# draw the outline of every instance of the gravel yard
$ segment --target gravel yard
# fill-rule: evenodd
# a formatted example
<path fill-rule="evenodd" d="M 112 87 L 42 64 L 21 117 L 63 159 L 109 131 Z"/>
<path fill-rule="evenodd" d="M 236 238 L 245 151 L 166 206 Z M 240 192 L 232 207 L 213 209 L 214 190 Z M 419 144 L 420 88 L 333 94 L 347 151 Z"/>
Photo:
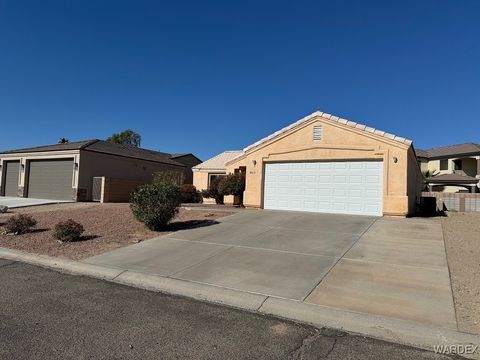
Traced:
<path fill-rule="evenodd" d="M 177 230 L 214 224 L 216 219 L 230 214 L 230 212 L 199 210 L 191 210 L 181 209 L 176 217 L 165 232 L 156 232 L 148 230 L 145 226 L 134 218 L 128 204 L 68 203 L 15 209 L 6 214 L 0 214 L 0 246 L 34 253 L 67 258 L 76 260 L 88 257 Z M 84 240 L 70 243 L 61 243 L 52 237 L 52 229 L 57 222 L 72 219 L 82 224 L 85 229 Z M 3 224 L 8 217 L 20 213 L 30 214 L 39 222 L 33 232 L 16 236 L 4 234 Z"/>
<path fill-rule="evenodd" d="M 450 270 L 459 330 L 472 333 L 480 333 L 480 213 L 450 213 L 448 217 L 443 220 L 443 225 L 448 262 Z"/>

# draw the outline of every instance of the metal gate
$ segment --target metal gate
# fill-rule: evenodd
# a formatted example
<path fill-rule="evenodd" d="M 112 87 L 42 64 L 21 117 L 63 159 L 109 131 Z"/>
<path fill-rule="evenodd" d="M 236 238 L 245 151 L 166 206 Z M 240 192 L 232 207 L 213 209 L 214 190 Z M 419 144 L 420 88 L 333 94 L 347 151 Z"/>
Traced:
<path fill-rule="evenodd" d="M 93 177 L 92 194 L 92 200 L 95 201 L 99 202 L 101 201 L 102 181 L 103 178 L 101 177 Z"/>

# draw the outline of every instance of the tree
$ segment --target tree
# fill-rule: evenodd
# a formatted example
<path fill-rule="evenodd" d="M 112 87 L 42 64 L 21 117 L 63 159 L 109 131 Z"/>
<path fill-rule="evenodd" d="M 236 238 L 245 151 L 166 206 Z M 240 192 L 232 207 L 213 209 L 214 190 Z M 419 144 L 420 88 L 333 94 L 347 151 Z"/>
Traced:
<path fill-rule="evenodd" d="M 224 203 L 224 198 L 223 194 L 220 194 L 218 190 L 218 185 L 221 179 L 221 177 L 216 177 L 211 179 L 208 189 L 204 190 L 201 191 L 201 196 L 204 198 L 211 198 L 215 199 L 216 204 L 220 204 L 223 205 Z"/>
<path fill-rule="evenodd" d="M 240 204 L 243 204 L 243 195 L 245 188 L 245 176 L 242 174 L 230 174 L 221 178 L 218 184 L 218 192 L 223 195 L 229 195 L 238 196 L 240 200 Z"/>
<path fill-rule="evenodd" d="M 422 180 L 423 185 L 422 187 L 422 191 L 429 191 L 429 188 L 427 180 L 429 178 L 437 176 L 439 173 L 438 171 L 434 169 L 432 170 L 429 169 L 427 170 L 422 171 L 423 181 Z"/>
<path fill-rule="evenodd" d="M 137 146 L 135 147 L 140 147 L 141 141 L 141 135 L 137 133 L 130 129 L 128 129 L 119 133 L 115 133 L 110 136 L 110 137 L 106 139 L 106 141 L 119 144 Z"/>
<path fill-rule="evenodd" d="M 64 144 L 69 143 L 69 140 L 63 137 L 59 139 L 58 143 L 60 144 Z"/>

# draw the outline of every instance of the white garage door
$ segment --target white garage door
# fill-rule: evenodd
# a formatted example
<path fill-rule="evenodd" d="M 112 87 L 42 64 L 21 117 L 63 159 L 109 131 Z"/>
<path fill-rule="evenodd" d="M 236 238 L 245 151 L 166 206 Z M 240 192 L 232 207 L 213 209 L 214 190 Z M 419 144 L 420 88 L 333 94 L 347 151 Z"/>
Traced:
<path fill-rule="evenodd" d="M 383 172 L 383 161 L 339 161 L 337 162 L 306 162 L 284 163 L 266 163 L 265 168 L 264 199 L 264 208 L 269 209 L 350 214 L 382 216 Z"/>

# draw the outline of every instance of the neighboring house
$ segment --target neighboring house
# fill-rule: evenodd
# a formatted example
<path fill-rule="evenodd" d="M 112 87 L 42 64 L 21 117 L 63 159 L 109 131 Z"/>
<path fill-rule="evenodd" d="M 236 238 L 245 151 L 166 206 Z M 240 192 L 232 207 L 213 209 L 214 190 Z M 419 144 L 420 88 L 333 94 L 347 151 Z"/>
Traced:
<path fill-rule="evenodd" d="M 235 158 L 243 153 L 242 151 L 225 151 L 197 165 L 192 168 L 193 172 L 193 185 L 199 190 L 204 190 L 208 188 L 212 180 L 217 177 L 226 175 L 226 167 L 225 163 Z"/>
<path fill-rule="evenodd" d="M 431 191 L 458 192 L 478 192 L 480 177 L 480 144 L 470 143 L 464 144 L 460 144 L 434 148 L 427 150 L 417 150 L 417 156 L 422 172 L 426 172 L 428 170 L 430 174 L 437 174 L 427 179 Z"/>
<path fill-rule="evenodd" d="M 81 141 L 28 148 L 0 152 L 0 195 L 62 200 L 87 201 L 94 199 L 94 178 L 102 177 L 117 180 L 116 186 L 121 187 L 123 192 L 127 191 L 137 184 L 151 182 L 153 172 L 167 170 L 180 171 L 185 173 L 187 177 L 191 172 L 191 164 L 197 164 L 201 161 L 192 154 L 173 155 L 146 149 L 112 143 L 100 140 Z M 116 199 L 125 201 L 129 198 L 124 195 Z"/>
<path fill-rule="evenodd" d="M 226 168 L 225 163 L 235 158 L 243 153 L 242 151 L 226 151 L 215 156 L 208 160 L 197 165 L 192 168 L 193 172 L 193 185 L 199 190 L 203 190 L 208 189 L 213 179 L 226 175 Z M 225 202 L 229 203 L 233 202 L 233 197 L 225 197 Z M 204 200 L 206 203 L 214 201 L 206 199 Z"/>
<path fill-rule="evenodd" d="M 422 176 L 411 141 L 382 131 L 328 114 L 317 111 L 245 148 L 241 154 L 226 163 L 226 173 L 243 172 L 246 176 L 246 189 L 244 193 L 244 205 L 249 206 L 270 209 L 381 216 L 386 215 L 403 216 L 414 212 L 421 196 Z"/>

